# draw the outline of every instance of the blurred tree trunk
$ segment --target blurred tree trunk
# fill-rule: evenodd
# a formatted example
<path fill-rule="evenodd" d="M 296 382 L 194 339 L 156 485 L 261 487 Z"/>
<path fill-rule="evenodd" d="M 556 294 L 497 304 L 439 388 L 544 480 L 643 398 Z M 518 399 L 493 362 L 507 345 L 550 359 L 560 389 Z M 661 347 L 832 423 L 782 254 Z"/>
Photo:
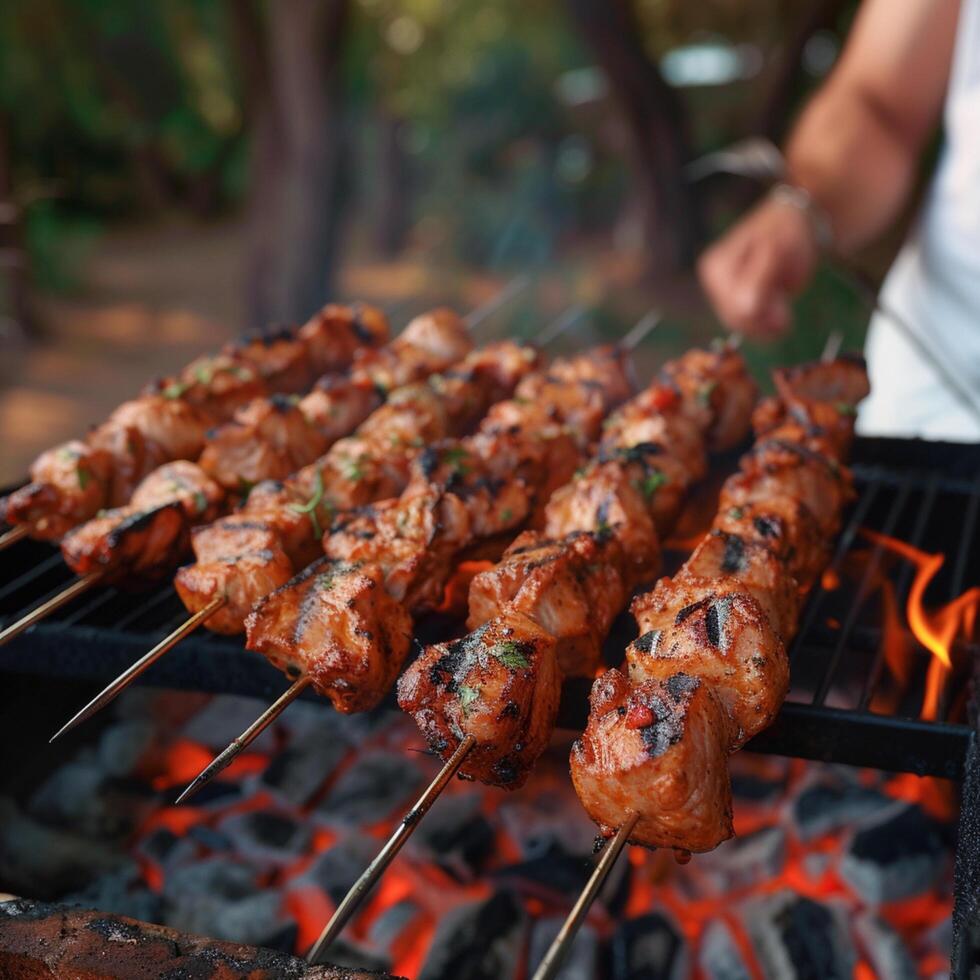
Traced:
<path fill-rule="evenodd" d="M 854 0 L 813 0 L 800 20 L 795 32 L 785 43 L 783 52 L 771 76 L 769 94 L 764 105 L 754 132 L 763 134 L 780 144 L 786 136 L 794 107 L 798 104 L 800 70 L 806 45 L 817 32 L 834 28 L 845 9 L 853 5 Z"/>
<path fill-rule="evenodd" d="M 411 208 L 411 166 L 404 144 L 407 126 L 405 120 L 382 109 L 379 127 L 378 156 L 378 170 L 375 195 L 376 203 L 376 244 L 381 254 L 389 258 L 398 254 L 404 246 L 410 222 Z"/>
<path fill-rule="evenodd" d="M 13 182 L 12 154 L 10 145 L 8 120 L 4 111 L 0 108 L 0 293 L 4 298 L 4 309 L 0 307 L 0 320 L 6 319 L 9 332 L 6 338 L 8 342 L 16 337 L 37 336 L 37 326 L 31 306 L 27 252 L 23 240 L 22 212 L 15 199 Z M 0 337 L 8 331 L 0 330 Z"/>
<path fill-rule="evenodd" d="M 343 201 L 346 172 L 346 144 L 340 74 L 340 60 L 350 12 L 350 0 L 276 0 L 269 7 L 265 64 L 251 67 L 264 77 L 253 79 L 252 108 L 255 119 L 248 211 L 247 300 L 250 324 L 260 328 L 277 321 L 299 322 L 328 300 L 333 286 L 344 215 Z M 245 17 L 235 21 L 246 43 L 254 43 L 256 26 Z"/>
<path fill-rule="evenodd" d="M 628 130 L 631 162 L 643 216 L 646 244 L 653 273 L 670 273 L 692 261 L 701 242 L 703 223 L 698 201 L 681 171 L 689 156 L 683 107 L 644 49 L 631 0 L 566 0 L 566 7 L 609 82 L 613 100 L 623 116 Z"/>

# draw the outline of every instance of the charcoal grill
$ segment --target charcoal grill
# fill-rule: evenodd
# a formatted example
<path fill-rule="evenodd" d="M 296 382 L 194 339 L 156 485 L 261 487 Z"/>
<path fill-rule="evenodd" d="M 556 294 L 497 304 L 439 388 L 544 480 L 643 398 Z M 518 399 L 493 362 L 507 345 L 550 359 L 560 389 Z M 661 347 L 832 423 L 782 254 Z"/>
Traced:
<path fill-rule="evenodd" d="M 870 546 L 858 533 L 863 525 L 931 552 L 941 551 L 948 557 L 927 595 L 930 603 L 946 602 L 980 579 L 980 526 L 980 447 L 893 439 L 857 439 L 852 457 L 858 495 L 837 543 L 833 565 L 840 567 L 856 546 L 871 551 L 857 590 L 815 588 L 791 651 L 793 690 L 773 726 L 749 744 L 753 750 L 961 780 L 971 735 L 960 693 L 965 687 L 976 646 L 966 643 L 953 654 L 957 667 L 948 679 L 935 721 L 919 719 L 929 655 L 921 646 L 913 653 L 910 678 L 887 714 L 871 708 L 886 677 L 879 611 L 875 608 L 873 583 L 887 556 L 883 548 Z M 168 582 L 151 591 L 131 594 L 106 587 L 83 596 L 0 649 L 0 671 L 102 682 L 116 675 L 186 618 L 186 611 Z M 244 651 L 239 640 L 200 632 L 186 639 L 139 679 L 156 686 L 272 698 L 283 690 L 283 676 L 259 656 Z M 54 547 L 26 540 L 5 553 L 0 564 L 0 619 L 12 622 L 43 598 L 58 593 L 72 577 Z M 567 682 L 558 721 L 566 728 L 582 730 L 586 719 L 588 682 Z M 609 663 L 619 663 L 632 628 L 631 617 L 622 616 L 608 643 Z M 899 609 L 903 610 L 914 572 L 909 564 L 898 562 L 891 571 Z M 909 633 L 904 642 L 919 646 Z"/>

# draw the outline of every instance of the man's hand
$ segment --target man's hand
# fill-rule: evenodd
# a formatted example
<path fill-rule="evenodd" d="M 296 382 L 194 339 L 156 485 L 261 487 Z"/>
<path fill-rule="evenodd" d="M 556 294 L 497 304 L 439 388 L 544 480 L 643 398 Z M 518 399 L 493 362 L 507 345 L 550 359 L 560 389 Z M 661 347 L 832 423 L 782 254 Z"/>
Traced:
<path fill-rule="evenodd" d="M 730 329 L 758 339 L 771 339 L 785 332 L 791 323 L 791 300 L 807 285 L 815 270 L 819 254 L 810 220 L 803 210 L 769 196 L 704 252 L 698 261 L 698 272 L 702 283 L 720 319 Z"/>

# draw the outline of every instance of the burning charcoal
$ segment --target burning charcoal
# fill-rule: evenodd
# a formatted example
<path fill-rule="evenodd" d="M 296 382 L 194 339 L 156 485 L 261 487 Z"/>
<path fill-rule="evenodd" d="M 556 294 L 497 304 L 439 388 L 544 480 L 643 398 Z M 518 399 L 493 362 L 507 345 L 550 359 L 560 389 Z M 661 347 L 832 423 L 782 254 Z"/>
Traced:
<path fill-rule="evenodd" d="M 894 804 L 892 799 L 876 790 L 854 783 L 831 783 L 822 781 L 809 786 L 800 793 L 792 807 L 798 835 L 802 840 L 807 841 L 852 825 Z"/>
<path fill-rule="evenodd" d="M 60 900 L 61 904 L 97 909 L 103 912 L 148 920 L 159 920 L 162 915 L 162 898 L 145 886 L 139 866 L 133 861 L 118 870 L 98 877 L 82 890 L 63 896 Z"/>
<path fill-rule="evenodd" d="M 698 954 L 699 965 L 706 980 L 752 980 L 752 972 L 745 962 L 728 925 L 720 918 L 709 923 L 702 936 Z"/>
<path fill-rule="evenodd" d="M 528 801 L 525 794 L 514 794 L 504 799 L 496 810 L 508 834 L 518 842 L 524 857 L 532 859 L 547 855 L 557 844 L 565 853 L 587 857 L 591 854 L 595 835 L 595 826 L 580 807 L 568 807 L 566 797 L 556 793 L 540 795 Z"/>
<path fill-rule="evenodd" d="M 305 805 L 324 784 L 351 749 L 348 742 L 319 726 L 303 733 L 292 741 L 286 748 L 275 756 L 261 778 L 263 784 L 277 793 L 284 801 L 297 806 Z"/>
<path fill-rule="evenodd" d="M 459 881 L 469 881 L 480 871 L 487 857 L 494 852 L 495 836 L 493 828 L 480 811 L 482 797 L 476 793 L 445 796 L 419 826 L 411 841 L 413 852 L 426 861 L 436 863 Z"/>
<path fill-rule="evenodd" d="M 731 777 L 732 791 L 735 800 L 750 804 L 770 803 L 778 799 L 786 789 L 786 781 L 766 779 L 754 773 L 733 773 Z"/>
<path fill-rule="evenodd" d="M 882 815 L 875 823 L 856 832 L 841 862 L 841 874 L 867 901 L 877 903 L 905 898 L 921 893 L 930 887 L 948 866 L 949 854 L 943 826 L 931 818 L 919 806 L 896 804 Z"/>
<path fill-rule="evenodd" d="M 870 914 L 858 918 L 856 924 L 856 934 L 873 968 L 875 976 L 886 977 L 890 980 L 916 980 L 919 974 L 914 960 L 899 934 L 880 918 Z"/>
<path fill-rule="evenodd" d="M 21 812 L 13 800 L 0 796 L 0 879 L 6 889 L 27 893 L 44 898 L 54 898 L 84 886 L 97 876 L 117 869 L 127 863 L 124 856 L 102 844 L 67 831 L 47 827 Z"/>
<path fill-rule="evenodd" d="M 781 870 L 786 858 L 786 832 L 781 826 L 771 826 L 726 842 L 716 850 L 698 857 L 698 869 L 714 884 L 718 891 L 725 892 L 751 885 L 757 881 L 772 878 Z"/>
<path fill-rule="evenodd" d="M 556 975 L 557 980 L 593 980 L 597 974 L 598 962 L 598 939 L 594 930 L 585 923 L 577 933 L 563 965 Z M 528 975 L 531 975 L 544 956 L 563 924 L 563 918 L 558 917 L 536 920 L 532 929 L 528 958 Z"/>
<path fill-rule="evenodd" d="M 330 822 L 344 826 L 357 827 L 382 820 L 407 806 L 423 782 L 422 775 L 416 766 L 403 755 L 379 750 L 365 751 L 357 758 L 356 763 L 343 772 L 317 809 Z"/>
<path fill-rule="evenodd" d="M 549 850 L 532 859 L 509 865 L 494 872 L 494 876 L 497 880 L 514 884 L 520 888 L 525 883 L 539 891 L 543 888 L 550 889 L 559 899 L 565 896 L 578 894 L 587 882 L 594 866 L 586 855 L 570 855 L 557 844 L 553 844 Z M 609 879 L 617 872 L 615 867 Z"/>
<path fill-rule="evenodd" d="M 96 839 L 107 840 L 119 839 L 131 832 L 140 814 L 135 805 L 138 800 L 111 790 L 107 776 L 92 753 L 86 753 L 81 757 L 55 770 L 34 794 L 30 802 L 29 811 L 32 816 L 50 825 L 69 827 L 74 831 Z M 144 806 L 150 806 L 148 799 Z"/>
<path fill-rule="evenodd" d="M 298 930 L 295 921 L 282 921 L 282 899 L 277 891 L 265 890 L 238 901 L 227 902 L 220 908 L 206 934 L 216 938 L 290 952 L 293 948 Z M 168 925 L 178 927 L 172 916 L 168 916 Z"/>
<path fill-rule="evenodd" d="M 264 702 L 253 698 L 222 694 L 213 696 L 206 706 L 189 720 L 181 732 L 182 737 L 201 744 L 213 750 L 220 750 L 250 725 L 266 706 Z M 252 743 L 251 752 L 271 752 L 275 744 L 275 726 L 271 726 Z"/>
<path fill-rule="evenodd" d="M 186 837 L 211 852 L 230 851 L 233 847 L 233 843 L 229 837 L 203 823 L 195 825 L 188 830 Z"/>
<path fill-rule="evenodd" d="M 258 810 L 233 814 L 219 824 L 220 831 L 231 839 L 233 848 L 247 858 L 253 858 L 263 862 L 280 862 L 290 860 L 306 849 L 310 839 L 310 829 L 287 814 L 268 810 Z"/>
<path fill-rule="evenodd" d="M 156 737 L 157 728 L 152 722 L 145 720 L 131 720 L 113 724 L 102 733 L 98 746 L 98 763 L 104 773 L 110 776 L 119 778 L 131 776 Z"/>
<path fill-rule="evenodd" d="M 618 928 L 611 942 L 610 980 L 636 980 L 649 977 L 659 980 L 680 980 L 688 976 L 688 952 L 683 936 L 666 917 L 658 913 L 653 913 L 641 917 L 627 920 Z"/>
<path fill-rule="evenodd" d="M 441 918 L 425 963 L 419 975 L 419 980 L 508 980 L 519 975 L 526 925 L 526 914 L 520 900 L 510 891 L 501 891 L 484 901 L 455 907 Z"/>
<path fill-rule="evenodd" d="M 335 905 L 339 903 L 373 857 L 377 850 L 377 844 L 372 839 L 357 835 L 352 836 L 339 841 L 332 847 L 320 855 L 309 869 L 295 881 L 301 885 L 305 883 L 312 884 L 321 891 L 327 894 Z"/>
<path fill-rule="evenodd" d="M 385 951 L 390 950 L 394 942 L 404 933 L 406 929 L 419 913 L 420 909 L 414 902 L 408 899 L 404 899 L 384 909 L 371 924 L 368 937 L 372 946 Z"/>
<path fill-rule="evenodd" d="M 784 980 L 818 978 L 822 980 L 850 980 L 854 971 L 856 955 L 848 924 L 848 912 L 835 903 L 820 903 L 786 890 L 776 894 L 747 902 L 742 907 L 742 917 L 765 976 Z"/>
<path fill-rule="evenodd" d="M 222 858 L 202 860 L 169 869 L 165 877 L 163 889 L 165 923 L 183 931 L 222 938 L 220 931 L 231 906 L 261 893 L 257 872 L 246 865 Z"/>

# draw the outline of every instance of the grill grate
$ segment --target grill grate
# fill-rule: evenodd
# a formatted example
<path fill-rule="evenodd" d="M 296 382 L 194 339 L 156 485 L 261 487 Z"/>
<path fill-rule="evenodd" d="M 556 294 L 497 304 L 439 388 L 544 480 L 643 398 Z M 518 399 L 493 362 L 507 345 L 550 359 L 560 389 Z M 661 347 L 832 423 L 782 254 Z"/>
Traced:
<path fill-rule="evenodd" d="M 905 605 L 913 580 L 913 568 L 859 535 L 865 526 L 948 558 L 926 594 L 929 607 L 949 600 L 980 579 L 980 548 L 975 547 L 980 513 L 980 446 L 956 446 L 907 440 L 861 439 L 856 441 L 854 471 L 858 496 L 837 544 L 831 567 L 842 583 L 837 589 L 820 584 L 811 596 L 791 651 L 792 683 L 790 695 L 774 725 L 750 744 L 755 750 L 960 779 L 970 735 L 964 712 L 966 684 L 977 646 L 966 642 L 953 653 L 955 666 L 942 689 L 935 721 L 920 718 L 930 656 L 905 627 Z M 177 626 L 188 615 L 169 584 L 165 584 L 148 593 L 128 594 L 105 588 L 88 593 L 0 650 L 0 670 L 90 680 L 109 680 Z M 180 644 L 145 674 L 145 681 L 159 686 L 271 698 L 283 692 L 284 678 L 261 657 L 244 651 L 239 640 L 200 631 Z M 52 547 L 25 540 L 0 556 L 0 619 L 7 624 L 45 598 L 58 593 L 72 578 Z M 907 655 L 900 668 L 889 663 L 882 630 L 882 581 L 893 591 L 899 615 L 891 641 Z M 584 726 L 588 681 L 569 681 L 558 722 L 575 730 Z M 634 628 L 630 617 L 622 616 L 608 644 L 609 662 L 617 664 Z M 419 632 L 439 634 L 448 624 L 429 622 Z M 858 551 L 864 563 L 854 567 Z"/>

